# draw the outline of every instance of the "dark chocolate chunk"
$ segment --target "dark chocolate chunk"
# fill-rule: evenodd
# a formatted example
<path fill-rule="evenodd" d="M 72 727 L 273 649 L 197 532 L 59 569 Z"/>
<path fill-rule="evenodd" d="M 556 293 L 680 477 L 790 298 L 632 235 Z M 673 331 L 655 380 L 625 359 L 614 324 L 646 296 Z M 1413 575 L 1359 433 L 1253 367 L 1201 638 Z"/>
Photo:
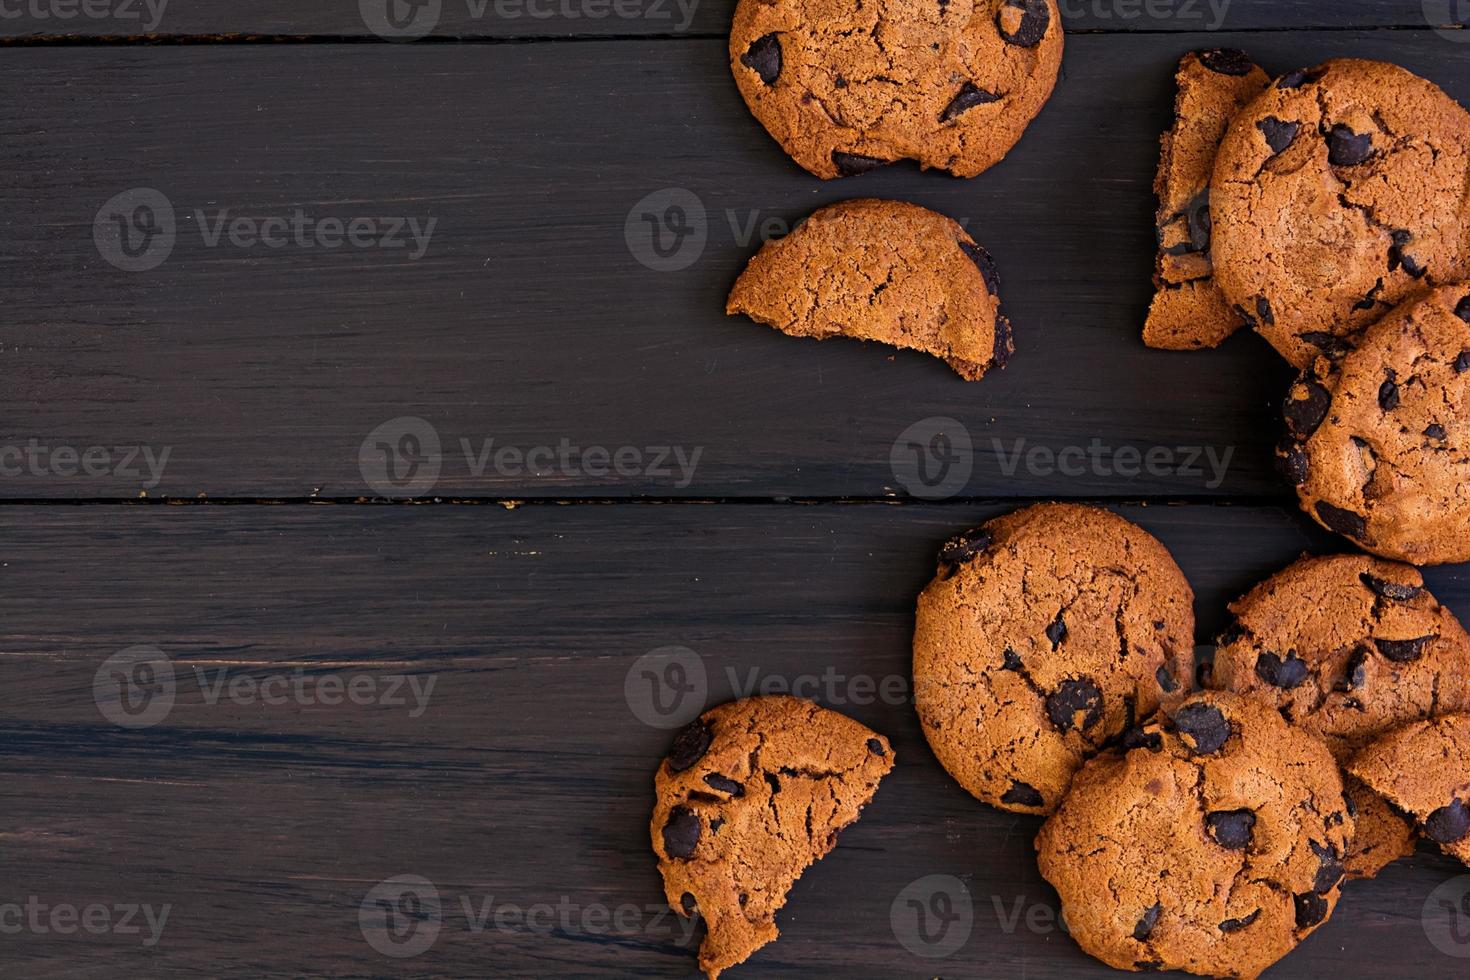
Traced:
<path fill-rule="evenodd" d="M 1044 799 L 1041 793 L 1033 787 L 1023 782 L 1013 781 L 1012 785 L 1001 798 L 1003 802 L 1010 804 L 1029 807 L 1044 807 Z"/>
<path fill-rule="evenodd" d="M 1410 276 L 1417 279 L 1426 276 L 1427 268 L 1421 264 L 1405 251 L 1405 247 L 1411 242 L 1412 236 L 1408 231 L 1396 230 L 1390 233 L 1392 242 L 1389 251 L 1389 268 L 1391 272 L 1401 266 Z"/>
<path fill-rule="evenodd" d="M 1242 850 L 1249 847 L 1253 839 L 1253 829 L 1256 822 L 1256 815 L 1250 810 L 1220 811 L 1207 814 L 1206 823 L 1208 834 L 1219 846 L 1232 850 Z"/>
<path fill-rule="evenodd" d="M 1319 862 L 1319 869 L 1315 877 L 1313 888 L 1319 894 L 1326 895 L 1342 881 L 1346 873 L 1341 857 L 1330 845 L 1320 845 L 1314 841 L 1308 841 Z"/>
<path fill-rule="evenodd" d="M 1454 363 L 1454 371 L 1458 374 L 1463 373 L 1470 369 L 1470 350 L 1460 352 Z"/>
<path fill-rule="evenodd" d="M 1470 296 L 1466 296 L 1457 303 L 1455 310 L 1455 314 L 1461 319 L 1470 323 Z"/>
<path fill-rule="evenodd" d="M 983 528 L 978 528 L 952 538 L 943 545 L 939 552 L 938 559 L 941 564 L 954 568 L 970 562 L 989 547 L 993 540 L 990 532 Z"/>
<path fill-rule="evenodd" d="M 1394 378 L 1390 376 L 1381 384 L 1378 394 L 1378 402 L 1382 411 L 1392 411 L 1400 405 L 1400 394 L 1398 386 Z"/>
<path fill-rule="evenodd" d="M 1277 456 L 1277 466 L 1280 473 L 1294 486 L 1299 486 L 1305 483 L 1309 475 L 1308 458 L 1302 445 L 1294 440 L 1288 439 L 1283 441 Z"/>
<path fill-rule="evenodd" d="M 1455 800 L 1431 813 L 1425 823 L 1426 836 L 1437 843 L 1444 844 L 1456 843 L 1470 834 L 1470 809 L 1463 801 Z"/>
<path fill-rule="evenodd" d="M 1396 601 L 1408 601 L 1418 597 L 1423 591 L 1422 586 L 1396 583 L 1381 579 L 1365 572 L 1360 575 L 1360 580 L 1373 592 L 1380 597 Z"/>
<path fill-rule="evenodd" d="M 1256 124 L 1263 135 L 1268 145 L 1275 154 L 1280 154 L 1292 144 L 1298 135 L 1301 125 L 1299 121 L 1285 121 L 1275 117 L 1267 117 Z"/>
<path fill-rule="evenodd" d="M 1354 690 L 1362 687 L 1366 680 L 1366 672 L 1367 658 L 1370 652 L 1366 647 L 1359 645 L 1351 654 L 1345 666 L 1345 674 L 1341 683 L 1335 686 L 1340 690 Z"/>
<path fill-rule="evenodd" d="M 713 733 L 703 719 L 697 719 L 681 729 L 675 736 L 673 745 L 667 759 L 669 771 L 677 773 L 687 770 L 701 759 L 711 744 Z"/>
<path fill-rule="evenodd" d="M 1186 744 L 1192 742 L 1191 753 L 1195 755 L 1206 755 L 1214 753 L 1224 746 L 1230 735 L 1230 726 L 1221 711 L 1215 706 L 1202 702 L 1192 702 L 1179 709 L 1172 719 L 1180 734 L 1187 737 Z"/>
<path fill-rule="evenodd" d="M 1012 45 L 1023 47 L 1036 47 L 1044 38 L 1050 25 L 1050 8 L 1045 0 L 1005 0 L 997 15 L 997 22 L 1002 39 Z M 1022 14 L 1014 31 L 1007 30 L 1007 22 L 1015 23 L 1015 14 L 1007 11 L 1020 10 Z"/>
<path fill-rule="evenodd" d="M 1054 649 L 1058 648 L 1063 640 L 1067 637 L 1068 633 L 1064 618 L 1064 611 L 1059 611 L 1054 621 L 1046 627 L 1045 632 Z"/>
<path fill-rule="evenodd" d="M 1355 166 L 1362 163 L 1373 154 L 1372 134 L 1357 134 L 1348 126 L 1340 123 L 1333 126 L 1326 136 L 1329 152 L 1329 163 L 1334 166 Z"/>
<path fill-rule="evenodd" d="M 1222 922 L 1219 926 L 1220 931 L 1224 933 L 1232 933 L 1240 931 L 1248 927 L 1256 921 L 1260 914 L 1260 909 L 1257 909 L 1246 916 L 1236 919 L 1229 919 Z"/>
<path fill-rule="evenodd" d="M 960 240 L 957 244 L 970 260 L 974 263 L 981 273 L 989 294 L 993 297 L 999 296 L 999 278 L 994 261 L 989 252 L 980 245 Z"/>
<path fill-rule="evenodd" d="M 1325 526 L 1338 533 L 1358 541 L 1368 542 L 1365 518 L 1361 515 L 1320 501 L 1315 508 L 1316 514 Z"/>
<path fill-rule="evenodd" d="M 1306 664 L 1294 652 L 1289 650 L 1285 659 L 1272 652 L 1263 652 L 1258 656 L 1255 666 L 1255 673 L 1265 682 L 1279 688 L 1289 690 L 1298 687 L 1307 679 L 1309 671 Z"/>
<path fill-rule="evenodd" d="M 1065 680 L 1059 688 L 1046 699 L 1046 708 L 1049 719 L 1060 731 L 1067 732 L 1075 726 L 1080 730 L 1089 729 L 1101 720 L 1103 708 L 1102 690 L 1089 678 Z M 1080 724 L 1076 724 L 1076 715 L 1080 712 L 1083 716 Z"/>
<path fill-rule="evenodd" d="M 1120 742 L 1122 748 L 1125 752 L 1143 748 L 1153 752 L 1159 752 L 1162 748 L 1162 738 L 1159 732 L 1146 730 L 1142 725 L 1126 730 Z"/>
<path fill-rule="evenodd" d="M 1256 66 L 1243 51 L 1236 49 L 1215 49 L 1198 52 L 1198 58 L 1205 67 L 1216 73 L 1239 77 L 1247 76 Z"/>
<path fill-rule="evenodd" d="M 1443 442 L 1447 439 L 1447 431 L 1443 425 L 1437 422 L 1433 422 L 1425 428 L 1423 435 L 1430 439 Z"/>
<path fill-rule="evenodd" d="M 744 795 L 743 785 L 739 782 L 719 774 L 710 774 L 705 777 L 704 782 L 712 788 L 738 798 Z"/>
<path fill-rule="evenodd" d="M 681 895 L 680 903 L 683 913 L 687 917 L 692 917 L 698 913 L 698 908 L 695 898 L 692 893 L 686 892 Z"/>
<path fill-rule="evenodd" d="M 893 161 L 857 154 L 833 150 L 832 159 L 839 172 L 840 176 L 854 176 L 866 173 L 887 165 Z"/>
<path fill-rule="evenodd" d="M 1309 928 L 1317 925 L 1326 919 L 1329 909 L 1327 900 L 1314 892 L 1294 895 L 1295 913 L 1295 920 L 1298 928 Z"/>
<path fill-rule="evenodd" d="M 1373 642 L 1384 657 L 1389 660 L 1396 663 L 1407 663 L 1416 661 L 1422 657 L 1424 648 L 1430 641 L 1437 639 L 1433 634 L 1417 638 L 1402 640 L 1391 640 L 1374 638 Z"/>
<path fill-rule="evenodd" d="M 1314 434 L 1326 417 L 1331 405 L 1331 395 L 1323 385 L 1310 376 L 1303 376 L 1289 396 L 1284 408 L 1285 419 L 1290 433 L 1299 441 L 1305 441 Z"/>
<path fill-rule="evenodd" d="M 1014 350 L 1011 324 L 1008 318 L 1003 314 L 998 313 L 995 320 L 993 354 L 995 364 L 1002 368 L 1006 366 Z"/>
<path fill-rule="evenodd" d="M 684 806 L 676 806 L 671 811 L 662 833 L 665 852 L 671 857 L 685 859 L 693 855 L 701 836 L 702 828 L 699 818 L 695 812 Z"/>
<path fill-rule="evenodd" d="M 876 738 L 871 738 L 867 740 L 866 745 L 870 753 L 881 757 L 887 755 L 882 741 Z"/>
<path fill-rule="evenodd" d="M 739 59 L 742 64 L 755 71 L 766 85 L 773 85 L 779 77 L 782 67 L 782 50 L 780 41 L 777 35 L 773 33 L 761 37 L 751 43 L 747 50 Z"/>
<path fill-rule="evenodd" d="M 1137 923 L 1133 932 L 1133 937 L 1136 941 L 1143 942 L 1147 941 L 1155 927 L 1161 912 L 1161 905 L 1157 903 L 1145 911 Z"/>
<path fill-rule="evenodd" d="M 978 105 L 994 103 L 1000 100 L 1001 96 L 976 86 L 971 82 L 966 82 L 955 96 L 944 109 L 940 117 L 941 122 L 951 121 L 969 109 Z"/>
<path fill-rule="evenodd" d="M 1275 325 L 1274 315 L 1269 302 L 1265 297 L 1258 297 L 1256 303 L 1257 314 L 1260 322 L 1266 325 Z"/>
<path fill-rule="evenodd" d="M 1155 673 L 1156 680 L 1162 690 L 1167 693 L 1171 693 L 1179 688 L 1179 683 L 1167 666 L 1160 666 Z"/>

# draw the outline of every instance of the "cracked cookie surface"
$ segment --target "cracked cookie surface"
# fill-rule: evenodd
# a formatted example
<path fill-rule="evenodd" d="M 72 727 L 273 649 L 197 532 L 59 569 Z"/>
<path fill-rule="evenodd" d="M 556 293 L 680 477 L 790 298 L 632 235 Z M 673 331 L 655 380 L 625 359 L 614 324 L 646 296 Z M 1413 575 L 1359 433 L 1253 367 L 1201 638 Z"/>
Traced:
<path fill-rule="evenodd" d="M 1370 328 L 1338 363 L 1322 357 L 1295 383 L 1285 406 L 1288 435 L 1279 452 L 1286 475 L 1295 483 L 1303 509 L 1325 527 L 1347 537 L 1373 554 L 1421 565 L 1470 560 L 1470 321 L 1470 284 L 1443 287 L 1407 301 Z"/>
<path fill-rule="evenodd" d="M 1226 297 L 1283 356 L 1301 369 L 1319 355 L 1340 353 L 1358 333 L 1411 293 L 1433 285 L 1465 279 L 1470 265 L 1470 115 L 1435 85 L 1391 64 L 1359 60 L 1338 60 L 1283 76 L 1234 118 L 1220 148 L 1211 186 L 1212 246 L 1215 280 Z"/>
<path fill-rule="evenodd" d="M 1454 615 L 1425 588 L 1421 574 L 1412 567 L 1359 555 L 1305 557 L 1263 582 L 1229 607 L 1235 620 L 1220 639 L 1210 674 L 1210 686 L 1259 699 L 1277 708 L 1286 720 L 1322 741 L 1342 766 L 1374 739 L 1393 728 L 1446 711 L 1470 710 L 1470 638 Z M 1358 833 L 1346 863 L 1356 877 L 1371 877 L 1389 863 L 1414 851 L 1413 829 L 1373 793 L 1349 779 L 1349 797 L 1358 815 Z"/>
<path fill-rule="evenodd" d="M 1392 732 L 1362 751 L 1350 764 L 1350 771 L 1404 812 L 1411 813 L 1425 836 L 1439 845 L 1443 852 L 1470 866 L 1470 715 L 1456 714 L 1414 723 Z"/>
<path fill-rule="evenodd" d="M 1011 326 L 1000 305 L 998 276 L 991 256 L 952 219 L 927 209 L 898 201 L 857 199 L 819 209 L 782 239 L 769 242 L 752 258 L 727 299 L 727 314 L 743 314 L 792 336 L 822 339 L 838 336 L 875 341 L 938 356 L 966 380 L 979 380 L 991 366 L 1004 367 L 1014 350 Z"/>
<path fill-rule="evenodd" d="M 918 599 L 913 661 L 915 703 L 926 738 L 941 763 L 964 788 L 983 801 L 1008 811 L 1039 814 L 1054 811 L 1081 763 L 1185 686 L 1179 670 L 1194 646 L 1193 592 L 1167 550 L 1144 530 L 1108 512 L 1076 505 L 1047 503 L 1001 517 L 948 542 L 939 554 L 940 572 Z"/>
<path fill-rule="evenodd" d="M 698 961 L 711 980 L 779 936 L 774 917 L 803 871 L 834 848 L 839 831 L 854 822 L 894 763 L 889 741 L 848 717 L 794 697 L 767 695 L 717 706 L 680 731 L 655 778 L 656 799 L 650 830 L 669 906 L 684 917 L 699 915 L 707 926 Z"/>
<path fill-rule="evenodd" d="M 1176 75 L 1177 90 L 1173 126 L 1162 136 L 1160 162 L 1154 187 L 1159 203 L 1156 219 L 1159 246 L 1156 261 L 1155 284 L 1157 290 L 1143 332 L 1145 344 L 1158 349 L 1191 350 L 1217 346 L 1246 323 L 1214 284 L 1210 252 L 1212 232 L 1209 192 L 1218 147 L 1234 115 L 1269 86 L 1271 79 L 1242 52 L 1231 48 L 1190 52 L 1181 60 Z"/>
<path fill-rule="evenodd" d="M 1204 975 L 1253 978 L 1290 951 L 1329 917 L 1339 897 L 1343 856 L 1353 832 L 1337 765 L 1322 743 L 1286 723 L 1269 705 L 1230 694 L 1205 692 L 1161 713 L 1129 734 L 1121 746 L 1096 757 L 1080 770 L 1058 812 L 1046 822 L 1036 840 L 1041 874 L 1058 890 L 1069 931 L 1087 953 L 1116 968 L 1127 970 L 1181 970 Z"/>
<path fill-rule="evenodd" d="M 740 0 L 734 15 L 729 46 L 731 70 L 750 110 L 798 165 L 824 179 L 860 174 L 902 158 L 972 178 L 1001 160 L 1016 143 L 1053 91 L 1062 58 L 1064 33 L 1055 0 L 866 0 L 856 3 L 825 0 Z"/>

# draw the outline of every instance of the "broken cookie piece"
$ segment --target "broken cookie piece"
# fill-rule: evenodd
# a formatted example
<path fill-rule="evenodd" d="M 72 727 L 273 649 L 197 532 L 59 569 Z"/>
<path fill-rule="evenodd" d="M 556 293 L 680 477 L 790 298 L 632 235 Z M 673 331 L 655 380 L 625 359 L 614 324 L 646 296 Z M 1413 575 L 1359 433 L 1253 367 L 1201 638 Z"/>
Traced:
<path fill-rule="evenodd" d="M 1162 137 L 1160 163 L 1156 177 L 1158 248 L 1155 279 L 1156 294 L 1144 328 L 1144 342 L 1152 348 L 1186 350 L 1215 347 L 1247 322 L 1214 284 L 1210 249 L 1212 229 L 1209 201 L 1209 188 L 1216 152 L 1233 116 L 1269 86 L 1269 77 L 1240 50 L 1223 49 L 1188 53 L 1180 62 L 1176 77 L 1175 125 Z"/>
<path fill-rule="evenodd" d="M 808 867 L 834 848 L 839 831 L 855 821 L 893 765 L 894 754 L 886 739 L 843 715 L 791 696 L 748 698 L 714 708 L 681 730 L 657 773 L 651 836 L 670 907 L 684 917 L 700 916 L 707 927 L 698 962 L 711 980 L 779 936 L 774 914 L 784 905 L 790 887 Z"/>
<path fill-rule="evenodd" d="M 729 315 L 743 314 L 793 336 L 823 339 L 837 335 L 875 341 L 939 356 L 966 380 L 979 380 L 991 366 L 1004 367 L 1014 349 L 1010 323 L 1002 311 L 998 276 L 991 256 L 953 220 L 919 206 L 895 201 L 860 199 L 837 204 L 815 212 L 785 238 L 765 244 L 738 279 L 726 303 Z"/>
<path fill-rule="evenodd" d="M 1394 731 L 1358 754 L 1349 770 L 1392 803 L 1399 811 L 1411 814 L 1425 836 L 1439 845 L 1443 852 L 1470 866 L 1470 714 L 1448 715 L 1415 723 Z"/>

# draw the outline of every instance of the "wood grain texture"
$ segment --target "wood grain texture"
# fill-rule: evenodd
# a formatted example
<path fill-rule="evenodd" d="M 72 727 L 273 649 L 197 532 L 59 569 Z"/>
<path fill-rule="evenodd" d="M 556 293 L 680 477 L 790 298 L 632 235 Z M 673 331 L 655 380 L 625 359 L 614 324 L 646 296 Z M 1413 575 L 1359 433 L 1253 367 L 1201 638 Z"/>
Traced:
<path fill-rule="evenodd" d="M 732 977 L 1109 977 L 1042 917 L 1007 932 L 1008 917 L 1056 906 L 1031 857 L 1036 822 L 977 805 L 939 770 L 903 697 L 876 697 L 855 678 L 906 684 L 914 597 L 932 573 L 932 552 L 945 537 L 1006 507 L 914 506 L 300 507 L 0 507 L 6 553 L 0 603 L 0 775 L 6 787 L 3 838 L 7 901 L 172 907 L 157 945 L 144 947 L 139 936 L 73 936 L 31 931 L 5 937 L 6 975 L 33 978 L 143 976 L 692 976 L 694 947 L 653 914 L 662 894 L 646 837 L 652 773 L 671 736 L 637 717 L 624 685 L 644 653 L 673 644 L 694 650 L 708 672 L 708 704 L 723 701 L 752 684 L 824 677 L 811 693 L 892 737 L 900 765 L 835 852 L 800 881 L 780 922 L 785 936 Z M 1336 918 L 1272 973 L 1273 978 L 1452 976 L 1461 965 L 1430 946 L 1419 919 L 1429 892 L 1465 869 L 1425 851 L 1373 882 L 1349 886 Z M 1220 626 L 1224 604 L 1304 549 L 1331 546 L 1289 511 L 1199 505 L 1120 509 L 1166 542 L 1195 586 L 1203 634 Z M 401 960 L 376 954 L 359 931 L 358 906 L 377 881 L 406 873 L 430 879 L 442 897 L 442 932 L 423 955 Z M 94 700 L 94 676 L 107 657 L 134 644 L 154 644 L 170 657 L 178 684 L 172 709 L 155 727 L 127 731 L 108 722 Z M 971 939 L 948 959 L 919 959 L 896 939 L 889 907 L 910 882 L 935 873 L 963 879 L 975 909 Z M 209 685 L 299 671 L 314 685 L 326 676 L 376 685 L 401 674 L 435 685 L 417 717 L 407 706 L 208 699 Z M 460 901 L 501 910 L 550 904 L 553 919 L 473 930 Z M 1470 575 L 1437 569 L 1429 583 L 1460 614 L 1470 614 Z M 626 908 L 623 926 L 599 925 L 596 909 Z"/>
<path fill-rule="evenodd" d="M 0 192 L 10 223 L 4 280 L 6 385 L 0 446 L 147 447 L 170 454 L 161 483 L 113 467 L 93 478 L 45 465 L 0 479 L 6 498 L 132 496 L 345 497 L 371 493 L 357 460 L 367 434 L 391 418 L 420 416 L 434 427 L 446 455 L 433 493 L 449 496 L 904 496 L 889 458 L 897 437 L 917 421 L 946 416 L 964 425 L 976 453 L 963 495 L 1284 496 L 1269 462 L 1287 370 L 1255 336 L 1237 336 L 1220 351 L 1181 355 L 1144 349 L 1138 335 L 1150 294 L 1152 177 L 1172 102 L 1171 69 L 1182 52 L 1207 44 L 1240 43 L 1275 70 L 1349 53 L 1399 61 L 1470 97 L 1470 66 L 1460 45 L 1427 32 L 1078 35 L 1057 95 L 1009 160 L 969 182 L 900 165 L 853 180 L 820 183 L 795 167 L 750 117 L 728 77 L 719 40 L 485 46 L 289 45 L 12 49 L 0 69 L 26 98 L 0 104 L 7 167 L 17 175 Z M 767 228 L 782 229 L 822 204 L 854 196 L 899 197 L 957 217 L 997 258 L 1019 350 L 1008 370 L 967 384 L 934 359 L 851 342 L 795 340 L 722 312 L 725 293 Z M 233 247 L 226 222 L 292 221 L 298 210 L 312 221 L 395 217 L 437 222 L 422 259 L 412 249 L 299 246 L 285 229 L 286 248 Z M 93 225 L 111 197 L 140 187 L 161 191 L 177 214 L 178 236 L 163 265 L 127 273 L 102 260 Z M 1095 444 L 1110 465 L 1115 453 L 1196 447 L 1234 455 L 1222 481 L 1172 468 L 1120 479 L 1109 464 L 1075 474 L 1008 463 L 1017 449 L 1054 453 Z M 663 446 L 701 454 L 692 479 L 630 465 L 623 476 L 571 453 L 569 464 L 476 468 L 487 439 L 499 447 L 636 447 L 649 465 Z M 684 238 L 686 268 L 656 272 L 645 215 L 665 216 L 672 187 L 705 211 L 705 240 Z M 393 233 L 386 221 L 366 241 Z"/>
<path fill-rule="evenodd" d="M 292 0 L 6 0 L 0 7 L 0 38 L 121 37 L 150 34 L 178 38 L 205 38 L 227 34 L 305 37 L 486 38 L 726 34 L 735 0 L 362 0 L 316 0 L 308 5 Z M 1448 0 L 1196 0 L 1058 0 L 1069 31 L 1135 32 L 1321 28 L 1428 27 L 1463 24 L 1469 18 Z M 391 22 L 382 13 L 391 5 L 397 7 Z"/>

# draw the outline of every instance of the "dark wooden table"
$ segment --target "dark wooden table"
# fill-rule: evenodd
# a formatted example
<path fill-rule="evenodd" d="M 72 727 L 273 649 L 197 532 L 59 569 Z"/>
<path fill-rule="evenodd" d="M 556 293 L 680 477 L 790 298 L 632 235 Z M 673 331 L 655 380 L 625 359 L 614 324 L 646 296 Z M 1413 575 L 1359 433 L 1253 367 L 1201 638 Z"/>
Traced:
<path fill-rule="evenodd" d="M 1470 9 L 1451 0 L 1067 0 L 1068 53 L 1057 95 L 1009 160 L 971 182 L 903 166 L 827 184 L 796 169 L 746 113 L 725 66 L 729 0 L 442 0 L 417 10 L 416 43 L 384 43 L 372 0 L 8 0 L 0 5 L 3 407 L 0 424 L 0 973 L 7 977 L 694 976 L 696 938 L 665 913 L 647 835 L 652 772 L 679 717 L 746 692 L 795 688 L 890 735 L 900 763 L 861 822 L 795 887 L 776 942 L 730 976 L 1075 978 L 1109 975 L 1066 937 L 1030 848 L 1038 822 L 980 807 L 946 778 L 925 746 L 906 696 L 913 603 L 947 534 L 1031 500 L 1068 498 L 1110 505 L 1164 539 L 1196 587 L 1201 638 L 1220 626 L 1227 601 L 1301 552 L 1343 548 L 1303 520 L 1269 463 L 1287 371 L 1254 336 L 1193 355 L 1147 351 L 1137 337 L 1149 296 L 1156 139 L 1171 117 L 1173 62 L 1194 47 L 1242 46 L 1275 72 L 1346 54 L 1397 60 L 1470 102 L 1470 32 L 1445 27 Z M 968 385 L 928 358 L 850 342 L 800 342 L 722 314 L 724 292 L 759 242 L 822 204 L 854 196 L 903 197 L 958 217 L 998 258 L 1019 349 L 1007 371 Z M 1348 889 L 1335 917 L 1272 977 L 1464 977 L 1470 958 L 1466 869 L 1428 850 Z M 943 900 L 960 916 L 946 936 L 920 935 L 906 900 Z M 1470 618 L 1470 573 L 1452 566 L 1427 573 L 1440 598 Z M 682 204 L 691 235 L 655 250 L 643 218 Z M 921 474 L 911 448 L 943 430 L 963 452 Z"/>

